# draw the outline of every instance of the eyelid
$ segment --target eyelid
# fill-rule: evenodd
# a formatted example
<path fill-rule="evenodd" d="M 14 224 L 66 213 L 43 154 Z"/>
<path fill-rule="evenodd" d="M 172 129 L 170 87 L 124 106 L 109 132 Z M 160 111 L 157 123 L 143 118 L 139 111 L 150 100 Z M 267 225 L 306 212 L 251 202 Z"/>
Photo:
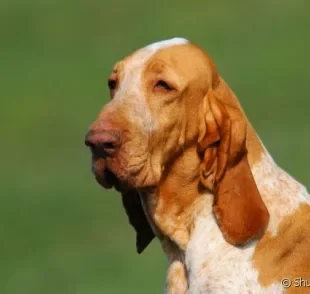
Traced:
<path fill-rule="evenodd" d="M 157 81 L 154 86 L 155 88 L 159 88 L 163 89 L 167 91 L 171 91 L 176 89 L 175 88 L 171 83 L 166 81 L 167 80 L 161 79 L 157 80 Z"/>
<path fill-rule="evenodd" d="M 157 75 L 157 81 L 163 80 L 165 82 L 172 88 L 175 90 L 180 91 L 181 91 L 183 87 L 182 78 L 182 74 L 179 73 L 175 71 L 176 70 L 169 67 L 166 67 L 164 72 L 161 72 L 161 73 Z"/>

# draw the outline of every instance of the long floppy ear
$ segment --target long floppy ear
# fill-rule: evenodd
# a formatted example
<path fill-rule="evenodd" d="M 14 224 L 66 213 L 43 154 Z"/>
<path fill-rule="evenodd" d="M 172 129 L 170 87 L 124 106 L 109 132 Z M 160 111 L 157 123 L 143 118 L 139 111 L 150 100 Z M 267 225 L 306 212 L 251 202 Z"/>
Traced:
<path fill-rule="evenodd" d="M 122 198 L 122 202 L 128 217 L 130 223 L 134 228 L 136 232 L 136 249 L 139 254 L 143 252 L 145 248 L 149 245 L 155 236 L 150 226 L 143 210 L 143 209 L 138 192 L 135 190 L 131 190 L 129 191 L 121 193 Z"/>
<path fill-rule="evenodd" d="M 227 104 L 227 99 L 221 99 L 217 98 L 211 89 L 204 99 L 202 108 L 198 144 L 200 151 L 205 152 L 201 166 L 200 178 L 203 185 L 211 191 L 214 195 L 213 211 L 219 226 L 226 241 L 234 245 L 243 245 L 255 238 L 261 237 L 268 224 L 269 218 L 268 211 L 261 197 L 255 182 L 247 159 L 246 138 L 247 125 L 246 120 L 241 111 L 237 108 Z"/>

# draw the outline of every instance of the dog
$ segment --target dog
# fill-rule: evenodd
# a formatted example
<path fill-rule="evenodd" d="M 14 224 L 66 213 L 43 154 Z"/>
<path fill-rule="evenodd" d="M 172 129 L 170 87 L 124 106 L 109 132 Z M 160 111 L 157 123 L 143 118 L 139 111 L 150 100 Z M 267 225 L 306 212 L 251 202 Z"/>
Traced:
<path fill-rule="evenodd" d="M 92 170 L 99 184 L 107 189 L 113 187 L 121 193 L 122 201 L 129 220 L 136 232 L 136 245 L 138 253 L 142 253 L 155 236 L 159 239 L 163 249 L 169 260 L 166 283 L 164 289 L 165 293 L 217 293 L 221 294 L 230 293 L 310 293 L 310 216 L 309 195 L 305 187 L 278 166 L 271 157 L 248 120 L 234 93 L 219 74 L 211 58 L 199 47 L 183 38 L 174 38 L 152 44 L 136 51 L 116 64 L 108 80 L 111 100 L 104 107 L 88 131 L 85 141 L 92 153 Z"/>

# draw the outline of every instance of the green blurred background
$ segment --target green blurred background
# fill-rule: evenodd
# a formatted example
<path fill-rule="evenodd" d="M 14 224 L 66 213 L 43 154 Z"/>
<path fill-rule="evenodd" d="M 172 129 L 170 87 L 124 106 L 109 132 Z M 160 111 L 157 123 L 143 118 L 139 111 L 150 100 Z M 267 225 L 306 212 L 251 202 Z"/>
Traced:
<path fill-rule="evenodd" d="M 1 133 L 0 158 L 0 294 L 77 294 L 162 293 L 164 282 L 166 261 L 156 240 L 140 257 L 135 252 L 134 234 L 120 203 L 120 197 L 115 192 L 105 191 L 96 184 L 90 172 L 90 155 L 83 142 L 87 128 L 107 100 L 106 81 L 113 63 L 137 48 L 152 42 L 176 36 L 183 36 L 202 46 L 211 54 L 221 74 L 235 91 L 262 140 L 278 163 L 304 184 L 310 185 L 310 137 L 309 123 L 310 91 L 309 55 L 310 47 L 310 3 L 302 0 L 220 1 L 163 1 L 149 2 L 140 0 L 126 1 L 85 0 L 81 1 L 63 0 L 0 0 L 0 129 Z"/>

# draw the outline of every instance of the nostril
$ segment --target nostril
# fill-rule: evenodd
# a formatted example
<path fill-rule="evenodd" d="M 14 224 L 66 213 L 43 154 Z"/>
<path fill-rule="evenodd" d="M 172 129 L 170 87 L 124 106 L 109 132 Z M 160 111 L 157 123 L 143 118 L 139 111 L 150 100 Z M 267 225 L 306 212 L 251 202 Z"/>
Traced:
<path fill-rule="evenodd" d="M 116 145 L 111 142 L 107 142 L 102 144 L 104 149 L 108 149 L 111 150 L 116 148 Z"/>

